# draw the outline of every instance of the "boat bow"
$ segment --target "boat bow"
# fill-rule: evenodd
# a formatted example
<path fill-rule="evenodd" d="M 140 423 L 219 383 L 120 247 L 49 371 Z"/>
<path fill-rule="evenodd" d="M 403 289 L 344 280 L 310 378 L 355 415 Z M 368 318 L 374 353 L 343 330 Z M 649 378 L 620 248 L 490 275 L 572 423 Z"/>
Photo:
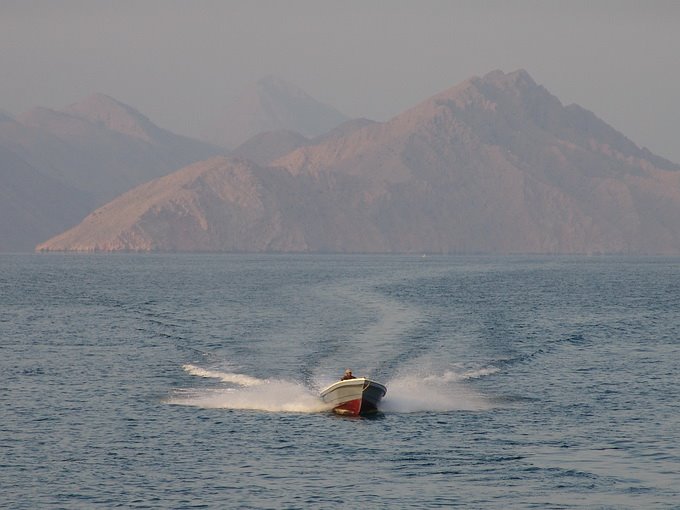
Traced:
<path fill-rule="evenodd" d="M 354 415 L 361 415 L 375 413 L 381 400 L 385 395 L 387 390 L 385 386 L 377 382 L 367 378 L 356 378 L 339 381 L 322 390 L 321 395 L 321 399 L 326 403 L 332 406 L 333 411 L 339 414 Z"/>

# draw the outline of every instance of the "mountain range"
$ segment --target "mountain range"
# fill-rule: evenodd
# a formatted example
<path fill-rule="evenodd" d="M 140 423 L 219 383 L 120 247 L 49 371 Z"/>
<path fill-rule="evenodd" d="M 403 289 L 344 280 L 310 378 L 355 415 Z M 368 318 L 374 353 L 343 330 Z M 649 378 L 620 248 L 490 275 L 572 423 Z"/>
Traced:
<path fill-rule="evenodd" d="M 354 122 L 317 139 L 278 131 L 260 136 L 239 149 L 243 158 L 219 157 L 198 162 L 132 189 L 86 217 L 80 225 L 38 246 L 38 250 L 251 251 L 431 253 L 561 253 L 680 254 L 680 166 L 641 148 L 592 113 L 576 105 L 565 105 L 522 70 L 510 73 L 494 71 L 482 77 L 474 77 L 432 97 L 384 123 Z"/>

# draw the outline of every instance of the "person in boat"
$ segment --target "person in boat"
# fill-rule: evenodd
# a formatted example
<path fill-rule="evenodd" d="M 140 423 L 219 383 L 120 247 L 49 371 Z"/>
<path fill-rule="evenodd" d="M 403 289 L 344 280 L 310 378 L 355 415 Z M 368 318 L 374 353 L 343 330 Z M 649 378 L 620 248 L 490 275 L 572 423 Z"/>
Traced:
<path fill-rule="evenodd" d="M 346 369 L 342 378 L 341 379 L 341 380 L 345 380 L 354 379 L 357 377 L 353 376 L 351 369 Z"/>

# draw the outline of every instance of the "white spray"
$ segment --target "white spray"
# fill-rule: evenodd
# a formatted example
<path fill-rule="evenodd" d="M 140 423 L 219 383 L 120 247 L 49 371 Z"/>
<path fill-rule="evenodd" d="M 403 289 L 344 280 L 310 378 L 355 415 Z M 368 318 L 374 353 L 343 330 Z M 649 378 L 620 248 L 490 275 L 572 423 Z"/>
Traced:
<path fill-rule="evenodd" d="M 211 408 L 254 410 L 273 412 L 315 413 L 328 411 L 329 407 L 321 401 L 317 391 L 295 382 L 278 379 L 261 379 L 247 375 L 216 369 L 208 369 L 189 364 L 182 366 L 188 374 L 218 380 L 226 386 L 215 388 L 201 388 L 176 390 L 167 402 L 171 404 Z M 497 372 L 497 368 L 484 368 L 459 372 L 448 370 L 439 374 L 422 370 L 399 374 L 387 382 L 388 393 L 381 405 L 381 411 L 388 413 L 439 412 L 462 410 L 485 410 L 492 407 L 486 398 L 464 383 L 469 380 L 485 376 Z"/>

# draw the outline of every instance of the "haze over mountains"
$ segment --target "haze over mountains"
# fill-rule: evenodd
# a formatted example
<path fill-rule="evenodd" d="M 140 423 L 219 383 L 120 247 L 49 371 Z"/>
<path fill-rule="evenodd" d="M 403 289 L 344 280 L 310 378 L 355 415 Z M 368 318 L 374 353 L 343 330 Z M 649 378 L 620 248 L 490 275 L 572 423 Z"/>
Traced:
<path fill-rule="evenodd" d="M 299 88 L 292 84 L 274 76 L 269 76 L 259 80 L 248 88 L 215 119 L 205 128 L 203 138 L 217 145 L 230 149 L 234 149 L 255 135 L 269 131 L 288 130 L 296 132 L 308 138 L 312 138 L 324 134 L 349 119 L 334 108 L 315 99 Z"/>
<path fill-rule="evenodd" d="M 354 122 L 316 140 L 290 132 L 264 134 L 238 149 L 254 161 L 221 157 L 199 162 L 129 191 L 88 216 L 80 225 L 38 246 L 42 250 L 77 250 L 256 251 L 432 253 L 583 253 L 680 254 L 680 167 L 639 147 L 587 110 L 575 105 L 565 106 L 524 71 L 509 73 L 494 71 L 481 78 L 475 77 L 430 98 L 385 123 Z"/>
<path fill-rule="evenodd" d="M 14 153 L 0 146 L 0 251 L 32 251 L 35 244 L 77 223 L 91 210 L 92 205 L 86 201 L 78 191 L 42 174 Z"/>
<path fill-rule="evenodd" d="M 3 175 L 0 185 L 0 193 L 5 198 L 0 203 L 1 231 L 0 250 L 32 250 L 35 244 L 72 226 L 96 207 L 139 184 L 174 171 L 192 162 L 226 152 L 206 143 L 180 136 L 160 128 L 136 110 L 102 94 L 96 94 L 60 111 L 44 108 L 35 108 L 14 119 L 7 115 L 0 117 L 0 165 Z"/>

